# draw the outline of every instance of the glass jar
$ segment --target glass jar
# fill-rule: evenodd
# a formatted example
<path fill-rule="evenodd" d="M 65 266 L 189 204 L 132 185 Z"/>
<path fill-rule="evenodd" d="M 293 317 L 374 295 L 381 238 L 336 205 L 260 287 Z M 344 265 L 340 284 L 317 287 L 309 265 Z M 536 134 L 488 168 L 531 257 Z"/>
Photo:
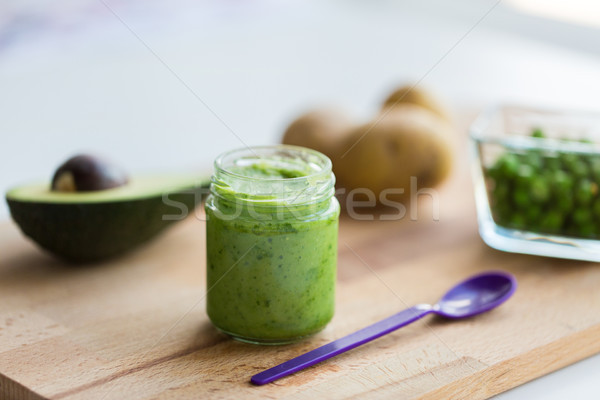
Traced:
<path fill-rule="evenodd" d="M 480 236 L 490 247 L 505 251 L 553 257 L 600 262 L 600 113 L 563 110 L 540 109 L 520 106 L 503 105 L 493 107 L 480 115 L 470 128 L 473 178 Z"/>
<path fill-rule="evenodd" d="M 206 230 L 207 244 L 207 313 L 213 324 L 220 330 L 238 340 L 264 344 L 279 344 L 292 342 L 320 331 L 333 317 L 336 275 L 338 222 L 340 207 L 334 196 L 335 178 L 331 170 L 331 161 L 321 153 L 301 147 L 278 145 L 243 149 L 224 153 L 214 163 L 215 170 L 205 207 L 207 218 Z"/>

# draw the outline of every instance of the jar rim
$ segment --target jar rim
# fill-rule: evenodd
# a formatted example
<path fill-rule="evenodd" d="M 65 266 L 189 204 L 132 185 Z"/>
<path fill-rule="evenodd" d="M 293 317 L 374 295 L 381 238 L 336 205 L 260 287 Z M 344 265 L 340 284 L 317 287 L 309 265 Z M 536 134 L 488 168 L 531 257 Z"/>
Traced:
<path fill-rule="evenodd" d="M 301 207 L 307 204 L 321 203 L 335 195 L 335 177 L 331 169 L 332 163 L 328 157 L 317 151 L 298 146 L 284 145 L 269 145 L 243 148 L 229 151 L 220 155 L 215 161 L 215 169 L 211 182 L 211 193 L 227 202 L 232 200 L 238 203 L 251 204 L 262 207 L 295 206 Z M 305 175 L 288 177 L 282 176 L 256 176 L 248 175 L 236 168 L 263 164 L 279 164 L 283 167 L 298 168 Z"/>
<path fill-rule="evenodd" d="M 315 150 L 299 146 L 279 144 L 277 145 L 249 146 L 235 149 L 222 153 L 215 159 L 214 164 L 215 170 L 226 174 L 238 179 L 254 181 L 258 180 L 262 181 L 281 182 L 289 182 L 313 179 L 316 177 L 330 174 L 332 170 L 332 161 L 324 154 Z M 252 177 L 234 172 L 229 170 L 223 165 L 226 158 L 238 153 L 242 154 L 246 152 L 253 154 L 259 159 L 263 158 L 256 153 L 260 151 L 270 151 L 285 150 L 298 155 L 310 155 L 316 158 L 324 164 L 320 166 L 321 169 L 310 174 L 291 178 L 269 177 Z"/>

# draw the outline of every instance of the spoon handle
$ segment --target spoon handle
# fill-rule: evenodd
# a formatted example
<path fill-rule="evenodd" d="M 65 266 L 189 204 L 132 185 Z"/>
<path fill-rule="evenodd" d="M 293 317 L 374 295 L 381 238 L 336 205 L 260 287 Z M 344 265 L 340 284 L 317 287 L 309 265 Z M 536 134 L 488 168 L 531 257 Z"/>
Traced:
<path fill-rule="evenodd" d="M 409 308 L 364 328 L 306 353 L 285 362 L 255 375 L 251 378 L 251 382 L 256 385 L 263 385 L 296 372 L 359 346 L 382 336 L 415 321 L 432 312 L 434 308 L 427 304 L 420 304 Z"/>

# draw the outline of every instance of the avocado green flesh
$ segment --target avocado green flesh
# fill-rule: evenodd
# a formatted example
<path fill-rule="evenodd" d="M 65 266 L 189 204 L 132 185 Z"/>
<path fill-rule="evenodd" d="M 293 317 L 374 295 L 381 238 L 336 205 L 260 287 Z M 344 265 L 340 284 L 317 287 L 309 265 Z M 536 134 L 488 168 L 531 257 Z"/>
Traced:
<path fill-rule="evenodd" d="M 97 192 L 73 193 L 63 193 L 51 192 L 48 185 L 30 185 L 16 188 L 8 192 L 6 197 L 12 217 L 24 233 L 43 248 L 60 257 L 75 262 L 84 262 L 95 261 L 118 255 L 134 248 L 155 236 L 172 223 L 184 219 L 202 199 L 209 182 L 205 178 L 176 176 L 169 179 L 165 176 L 134 179 L 126 186 Z"/>
<path fill-rule="evenodd" d="M 86 203 L 109 202 L 133 200 L 152 197 L 187 187 L 208 187 L 208 179 L 192 175 L 178 175 L 174 176 L 166 175 L 156 175 L 154 176 L 145 176 L 131 179 L 131 181 L 125 185 L 117 188 L 97 191 L 81 192 L 66 192 L 52 191 L 49 184 L 33 184 L 21 186 L 9 190 L 6 194 L 6 199 L 39 203 Z"/>

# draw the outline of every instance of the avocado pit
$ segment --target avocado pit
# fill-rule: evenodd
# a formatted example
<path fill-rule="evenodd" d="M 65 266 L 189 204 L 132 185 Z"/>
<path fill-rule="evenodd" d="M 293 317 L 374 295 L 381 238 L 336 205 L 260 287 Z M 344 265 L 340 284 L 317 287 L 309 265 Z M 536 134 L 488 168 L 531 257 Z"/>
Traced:
<path fill-rule="evenodd" d="M 97 156 L 86 154 L 80 154 L 70 158 L 57 169 L 52 179 L 51 189 L 54 191 L 65 192 L 75 192 L 96 191 L 110 189 L 125 185 L 129 180 L 127 174 L 117 166 L 104 159 Z"/>

